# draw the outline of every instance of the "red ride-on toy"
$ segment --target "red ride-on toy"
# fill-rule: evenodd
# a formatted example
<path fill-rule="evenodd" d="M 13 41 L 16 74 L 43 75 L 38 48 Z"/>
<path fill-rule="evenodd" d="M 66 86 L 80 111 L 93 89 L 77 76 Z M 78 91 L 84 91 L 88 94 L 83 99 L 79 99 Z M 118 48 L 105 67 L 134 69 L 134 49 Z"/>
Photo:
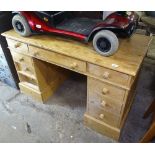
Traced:
<path fill-rule="evenodd" d="M 72 37 L 86 42 L 93 41 L 93 46 L 95 50 L 99 53 L 104 56 L 108 56 L 112 55 L 117 51 L 119 44 L 119 42 L 117 36 L 121 36 L 130 37 L 132 34 L 135 28 L 136 23 L 135 20 L 134 12 L 125 12 L 127 11 L 119 12 L 114 12 L 109 15 L 103 20 L 103 18 L 102 17 L 96 18 L 89 18 L 84 16 L 80 16 L 76 15 L 76 12 L 64 11 L 41 11 L 29 12 L 23 11 L 21 12 L 14 12 L 15 14 L 12 20 L 12 24 L 15 31 L 21 35 L 26 37 L 31 35 L 35 33 L 53 33 L 66 36 Z"/>

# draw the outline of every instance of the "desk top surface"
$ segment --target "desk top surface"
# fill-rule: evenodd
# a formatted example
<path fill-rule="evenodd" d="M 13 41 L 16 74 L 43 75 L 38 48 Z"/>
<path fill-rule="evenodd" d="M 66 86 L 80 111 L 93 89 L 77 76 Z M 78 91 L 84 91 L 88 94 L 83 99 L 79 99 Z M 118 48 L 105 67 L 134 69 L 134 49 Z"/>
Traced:
<path fill-rule="evenodd" d="M 117 53 L 112 56 L 108 57 L 105 57 L 100 55 L 94 51 L 92 46 L 91 43 L 89 45 L 84 43 L 63 37 L 60 37 L 52 35 L 35 35 L 28 37 L 22 37 L 17 34 L 13 29 L 2 34 L 4 36 L 8 38 L 23 42 L 34 46 L 49 50 L 65 55 L 79 59 L 85 61 L 111 69 L 128 74 L 134 76 L 136 75 L 146 54 L 150 37 L 149 37 L 142 35 L 134 34 L 131 38 L 127 39 L 120 39 L 120 44 Z"/>

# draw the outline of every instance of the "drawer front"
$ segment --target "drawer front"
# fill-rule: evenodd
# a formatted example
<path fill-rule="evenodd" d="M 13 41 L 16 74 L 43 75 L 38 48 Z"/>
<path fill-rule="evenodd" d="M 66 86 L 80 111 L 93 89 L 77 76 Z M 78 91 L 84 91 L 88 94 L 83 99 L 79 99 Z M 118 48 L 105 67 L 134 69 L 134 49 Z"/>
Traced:
<path fill-rule="evenodd" d="M 88 77 L 88 89 L 93 91 L 93 93 L 100 95 L 100 96 L 110 98 L 117 101 L 124 101 L 125 97 L 125 90 L 112 85 L 106 83 L 96 79 Z"/>
<path fill-rule="evenodd" d="M 117 115 L 120 115 L 121 113 L 122 108 L 123 104 L 123 102 L 122 101 L 118 101 L 111 99 L 113 98 L 102 97 L 104 96 L 97 94 L 99 93 L 95 93 L 92 89 L 89 89 L 88 92 L 88 100 L 87 102 L 88 106 L 96 106 L 96 107 L 104 110 L 108 112 L 113 114 L 113 113 Z"/>
<path fill-rule="evenodd" d="M 11 52 L 11 54 L 13 58 L 14 61 L 19 63 L 22 64 L 32 65 L 32 61 L 31 57 L 18 53 L 14 52 Z"/>
<path fill-rule="evenodd" d="M 20 81 L 20 82 L 25 83 L 27 83 L 34 86 L 38 87 L 38 85 L 36 81 L 36 80 L 22 74 L 18 73 Z M 39 89 L 38 88 L 38 90 L 39 90 Z"/>
<path fill-rule="evenodd" d="M 11 51 L 16 51 L 22 53 L 28 53 L 28 48 L 27 44 L 17 41 L 9 39 L 7 39 L 8 47 L 9 47 Z"/>
<path fill-rule="evenodd" d="M 110 113 L 106 111 L 101 108 L 100 108 L 95 105 L 88 105 L 88 108 L 86 113 L 95 118 L 106 123 L 107 124 L 112 125 L 110 126 L 118 127 L 119 125 L 120 117 L 117 115 Z"/>
<path fill-rule="evenodd" d="M 23 65 L 15 62 L 15 66 L 18 73 L 29 77 L 33 79 L 36 79 L 35 72 L 34 74 L 34 69 L 30 66 L 26 65 L 28 64 L 23 64 Z"/>
<path fill-rule="evenodd" d="M 44 60 L 48 62 L 54 63 L 58 65 L 63 66 L 69 69 L 77 71 L 85 72 L 86 70 L 86 62 L 81 61 L 76 59 L 65 56 L 51 51 L 46 50 L 31 46 L 29 46 L 29 51 L 31 55 L 37 58 Z"/>
<path fill-rule="evenodd" d="M 130 76 L 126 74 L 125 74 L 115 71 L 102 67 L 92 64 L 89 63 L 87 68 L 89 73 L 90 73 L 94 75 L 99 77 L 99 78 L 113 82 L 117 84 L 128 86 L 130 81 L 128 80 L 130 80 Z"/>
<path fill-rule="evenodd" d="M 11 52 L 11 54 L 15 63 L 15 64 L 17 71 L 22 71 L 28 74 L 33 74 L 34 75 L 35 74 L 34 71 L 32 60 L 31 58 L 22 54 L 15 52 Z"/>
<path fill-rule="evenodd" d="M 20 82 L 19 85 L 21 92 L 25 93 L 26 94 L 31 96 L 39 101 L 42 101 L 41 91 L 40 93 L 37 89 L 36 91 L 36 88 L 31 87 L 31 85 L 29 84 L 23 83 L 25 82 Z"/>

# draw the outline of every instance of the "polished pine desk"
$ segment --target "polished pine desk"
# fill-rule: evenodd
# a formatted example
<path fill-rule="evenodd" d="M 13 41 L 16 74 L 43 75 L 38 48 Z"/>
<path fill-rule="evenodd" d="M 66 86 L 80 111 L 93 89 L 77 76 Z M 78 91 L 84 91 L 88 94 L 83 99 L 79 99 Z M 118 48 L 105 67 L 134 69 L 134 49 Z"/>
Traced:
<path fill-rule="evenodd" d="M 87 45 L 70 39 L 67 39 L 50 35 L 37 35 L 26 38 L 20 36 L 12 30 L 2 34 L 6 37 L 16 68 L 20 81 L 19 85 L 21 92 L 29 95 L 42 102 L 45 102 L 54 92 L 63 81 L 67 78 L 68 74 L 67 70 L 71 70 L 87 76 L 87 107 L 84 116 L 84 123 L 89 127 L 99 132 L 115 139 L 119 139 L 120 132 L 127 116 L 134 97 L 134 93 L 137 79 L 141 65 L 146 53 L 149 40 L 149 37 L 135 34 L 132 38 L 128 39 L 120 40 L 120 46 L 118 52 L 114 55 L 110 57 L 104 57 L 96 53 L 93 49 L 91 45 Z"/>

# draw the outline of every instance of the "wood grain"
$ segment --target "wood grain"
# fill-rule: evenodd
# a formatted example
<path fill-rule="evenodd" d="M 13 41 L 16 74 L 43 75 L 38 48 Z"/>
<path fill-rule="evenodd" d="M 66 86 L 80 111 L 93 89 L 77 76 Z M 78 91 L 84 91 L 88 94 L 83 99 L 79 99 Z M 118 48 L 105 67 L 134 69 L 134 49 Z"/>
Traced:
<path fill-rule="evenodd" d="M 87 76 L 87 108 L 84 117 L 84 123 L 96 131 L 118 140 L 122 128 L 133 101 L 136 83 L 141 65 L 147 51 L 147 46 L 150 39 L 151 38 L 141 35 L 134 34 L 131 39 L 120 39 L 120 45 L 116 54 L 109 57 L 105 57 L 100 55 L 94 51 L 91 44 L 86 44 L 73 40 L 61 37 L 57 37 L 53 35 L 36 35 L 26 38 L 20 36 L 12 30 L 9 31 L 2 34 L 7 38 L 8 42 L 20 80 L 19 86 L 24 93 L 32 96 L 43 103 L 47 100 L 69 75 L 71 70 Z M 23 69 L 23 65 L 27 65 L 33 69 L 29 69 L 31 73 Z"/>
<path fill-rule="evenodd" d="M 88 66 L 88 72 L 96 76 L 100 76 L 98 77 L 107 81 L 110 81 L 114 83 L 120 84 L 120 85 L 129 87 L 130 83 L 131 83 L 130 78 L 130 76 L 126 74 L 121 73 L 113 70 L 102 67 L 92 64 L 89 63 Z"/>
<path fill-rule="evenodd" d="M 99 120 L 94 118 L 89 115 L 88 116 L 85 112 L 84 119 L 84 124 L 94 130 L 102 134 L 112 138 L 116 140 L 120 139 L 119 138 L 120 133 L 120 129 L 113 127 Z"/>
<path fill-rule="evenodd" d="M 87 44 L 81 43 L 77 41 L 72 40 L 61 37 L 57 37 L 52 35 L 34 35 L 30 37 L 26 38 L 19 36 L 14 30 L 10 30 L 10 31 L 3 33 L 2 35 L 15 40 L 26 43 L 29 45 L 37 46 L 37 47 L 46 49 L 71 57 L 81 60 L 85 61 L 107 68 L 114 70 L 131 75 L 135 76 L 137 73 L 139 69 L 145 55 L 147 51 L 147 46 L 149 42 L 150 38 L 142 35 L 135 34 L 129 39 L 120 39 L 120 45 L 117 53 L 110 57 L 104 57 L 100 55 L 94 51 L 91 44 Z M 119 66 L 115 68 L 113 64 L 115 64 Z"/>

